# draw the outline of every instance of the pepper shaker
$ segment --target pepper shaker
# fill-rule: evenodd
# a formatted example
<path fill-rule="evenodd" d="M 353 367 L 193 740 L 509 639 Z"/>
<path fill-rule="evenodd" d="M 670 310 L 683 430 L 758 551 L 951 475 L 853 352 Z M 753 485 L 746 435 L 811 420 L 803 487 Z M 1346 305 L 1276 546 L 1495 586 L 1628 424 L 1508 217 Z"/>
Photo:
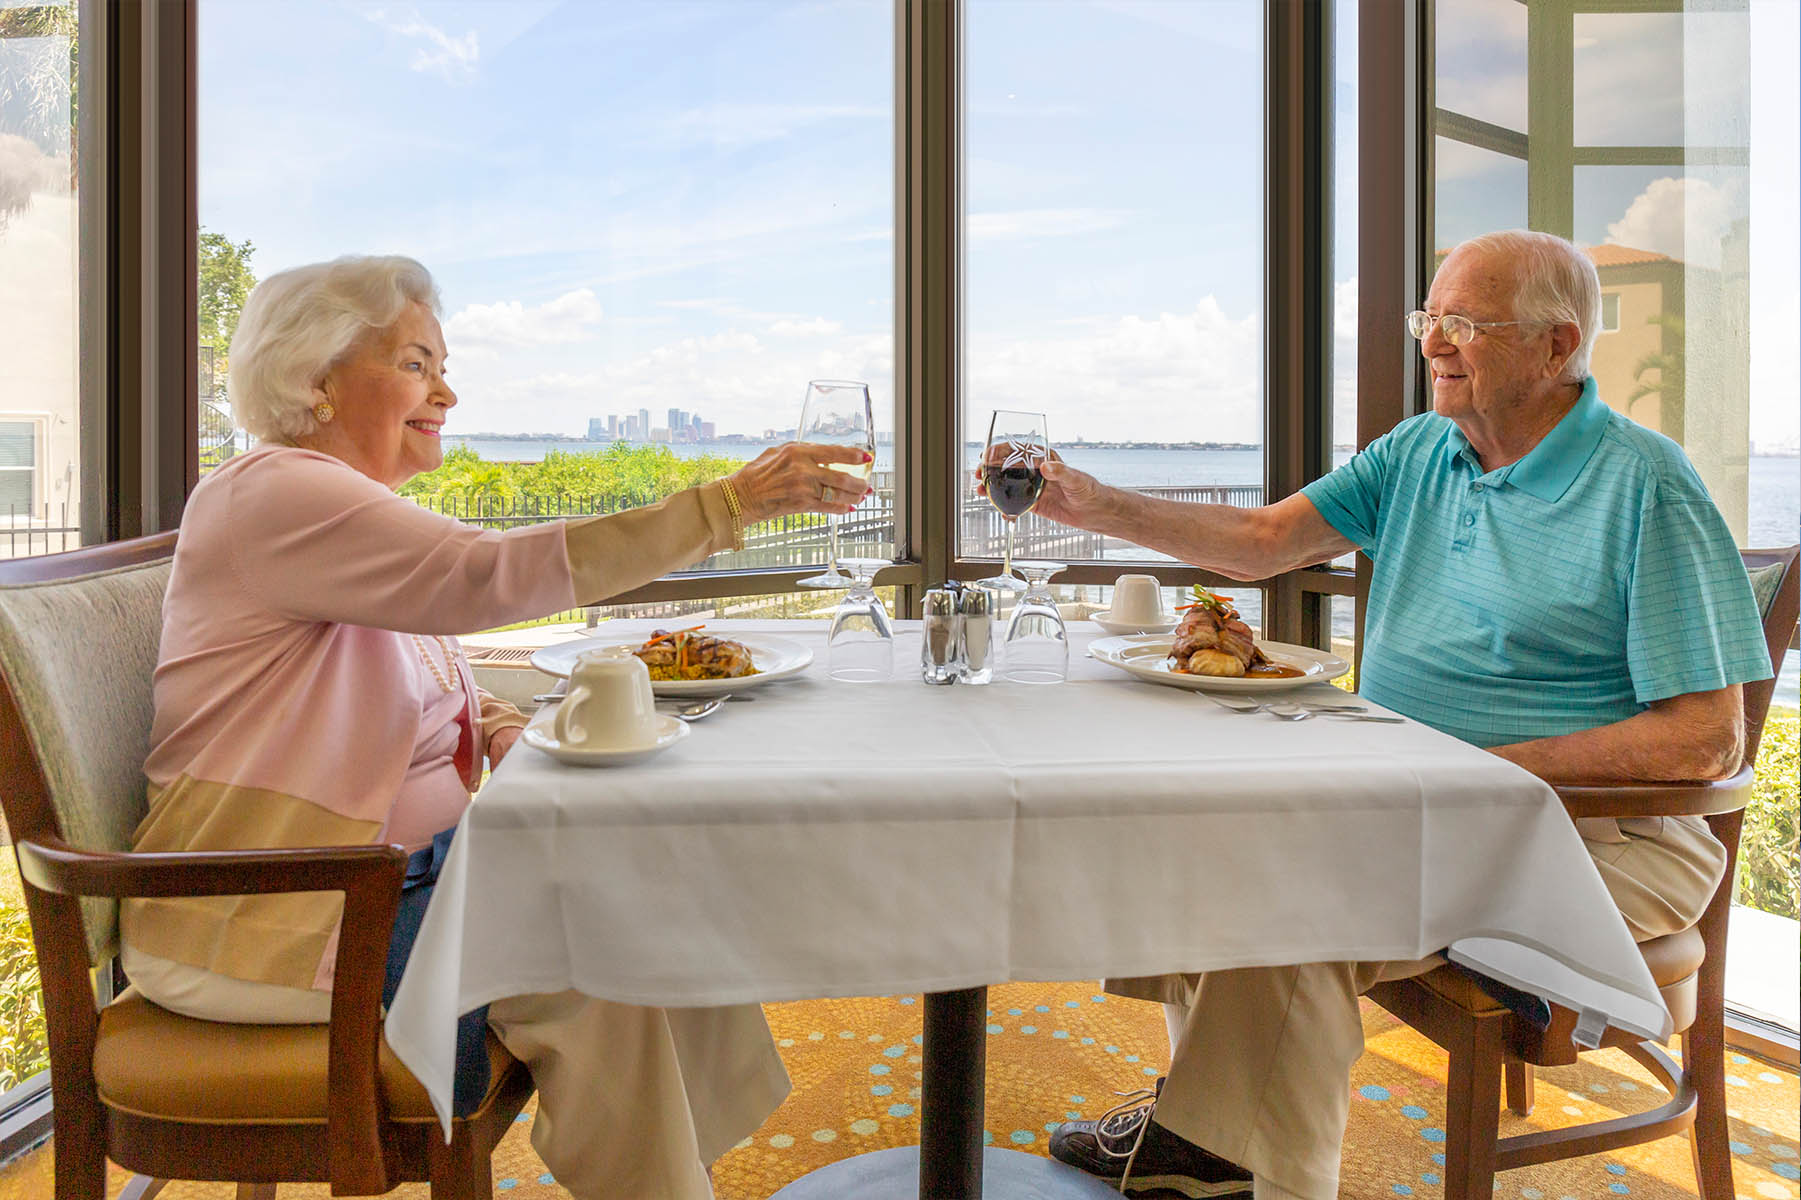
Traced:
<path fill-rule="evenodd" d="M 931 588 L 924 595 L 922 609 L 922 632 L 921 677 L 925 683 L 943 685 L 955 683 L 963 672 L 962 618 L 959 612 L 956 593 L 946 588 Z"/>
<path fill-rule="evenodd" d="M 994 625 L 997 597 L 987 588 L 972 585 L 962 588 L 958 595 L 957 605 L 961 620 L 963 669 L 961 681 L 971 684 L 988 684 L 993 676 Z"/>

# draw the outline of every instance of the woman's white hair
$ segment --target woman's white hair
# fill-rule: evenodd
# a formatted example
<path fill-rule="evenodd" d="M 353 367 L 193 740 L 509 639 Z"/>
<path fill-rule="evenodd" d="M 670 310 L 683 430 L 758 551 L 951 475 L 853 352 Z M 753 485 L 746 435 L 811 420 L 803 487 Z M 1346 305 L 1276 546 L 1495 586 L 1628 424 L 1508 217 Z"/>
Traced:
<path fill-rule="evenodd" d="M 1514 317 L 1520 320 L 1550 324 L 1573 323 L 1579 328 L 1580 342 L 1563 367 L 1562 382 L 1579 382 L 1587 377 L 1593 345 L 1600 330 L 1602 306 L 1598 274 L 1591 259 L 1571 242 L 1551 234 L 1524 230 L 1512 230 L 1479 235 L 1459 245 L 1457 250 L 1472 249 L 1504 258 L 1516 264 L 1517 289 L 1514 298 Z"/>
<path fill-rule="evenodd" d="M 441 316 L 440 296 L 428 271 L 419 262 L 404 256 L 345 256 L 332 261 L 298 267 L 269 276 L 253 289 L 244 306 L 229 350 L 228 388 L 235 421 L 260 441 L 289 443 L 316 430 L 314 391 L 332 365 L 348 353 L 360 339 L 394 324 L 408 304 L 419 301 Z"/>

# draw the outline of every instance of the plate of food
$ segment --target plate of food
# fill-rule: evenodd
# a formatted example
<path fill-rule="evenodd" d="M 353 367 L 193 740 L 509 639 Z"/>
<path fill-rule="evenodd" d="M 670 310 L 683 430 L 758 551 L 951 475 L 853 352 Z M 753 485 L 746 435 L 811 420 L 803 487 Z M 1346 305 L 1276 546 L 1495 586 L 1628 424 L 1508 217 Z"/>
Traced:
<path fill-rule="evenodd" d="M 812 662 L 812 649 L 790 639 L 752 632 L 728 639 L 704 633 L 702 624 L 683 629 L 654 631 L 649 637 L 593 636 L 564 642 L 537 650 L 532 656 L 532 666 L 547 674 L 567 679 L 579 655 L 590 650 L 619 646 L 627 647 L 649 667 L 653 692 L 659 696 L 713 695 L 757 686 L 801 672 Z"/>
<path fill-rule="evenodd" d="M 1196 586 L 1194 604 L 1182 606 L 1182 617 L 1173 634 L 1145 634 L 1099 638 L 1088 649 L 1095 659 L 1151 683 L 1188 689 L 1230 692 L 1279 691 L 1333 679 L 1348 672 L 1351 665 L 1339 656 L 1310 647 L 1256 640 L 1229 600 Z"/>

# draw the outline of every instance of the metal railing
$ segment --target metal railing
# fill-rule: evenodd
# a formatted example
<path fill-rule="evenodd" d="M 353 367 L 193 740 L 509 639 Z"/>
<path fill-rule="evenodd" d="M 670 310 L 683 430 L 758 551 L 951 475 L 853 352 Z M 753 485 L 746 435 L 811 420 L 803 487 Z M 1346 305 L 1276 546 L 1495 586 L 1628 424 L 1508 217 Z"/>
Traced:
<path fill-rule="evenodd" d="M 44 505 L 41 512 L 34 512 L 31 508 L 8 505 L 0 515 L 0 545 L 6 558 L 19 558 L 76 549 L 82 545 L 79 525 L 70 523 L 68 502 L 59 504 L 58 517 L 53 523 L 49 504 Z"/>

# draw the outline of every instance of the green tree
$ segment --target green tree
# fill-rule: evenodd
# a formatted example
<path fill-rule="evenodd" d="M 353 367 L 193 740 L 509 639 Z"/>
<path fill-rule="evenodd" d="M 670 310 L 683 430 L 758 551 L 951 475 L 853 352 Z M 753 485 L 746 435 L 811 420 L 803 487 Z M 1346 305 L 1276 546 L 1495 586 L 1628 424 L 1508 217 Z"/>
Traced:
<path fill-rule="evenodd" d="M 255 249 L 249 239 L 237 244 L 222 234 L 209 232 L 202 228 L 198 236 L 198 328 L 200 344 L 214 349 L 215 395 L 224 395 L 223 382 L 229 345 L 234 335 L 244 302 L 257 281 L 250 265 Z"/>

